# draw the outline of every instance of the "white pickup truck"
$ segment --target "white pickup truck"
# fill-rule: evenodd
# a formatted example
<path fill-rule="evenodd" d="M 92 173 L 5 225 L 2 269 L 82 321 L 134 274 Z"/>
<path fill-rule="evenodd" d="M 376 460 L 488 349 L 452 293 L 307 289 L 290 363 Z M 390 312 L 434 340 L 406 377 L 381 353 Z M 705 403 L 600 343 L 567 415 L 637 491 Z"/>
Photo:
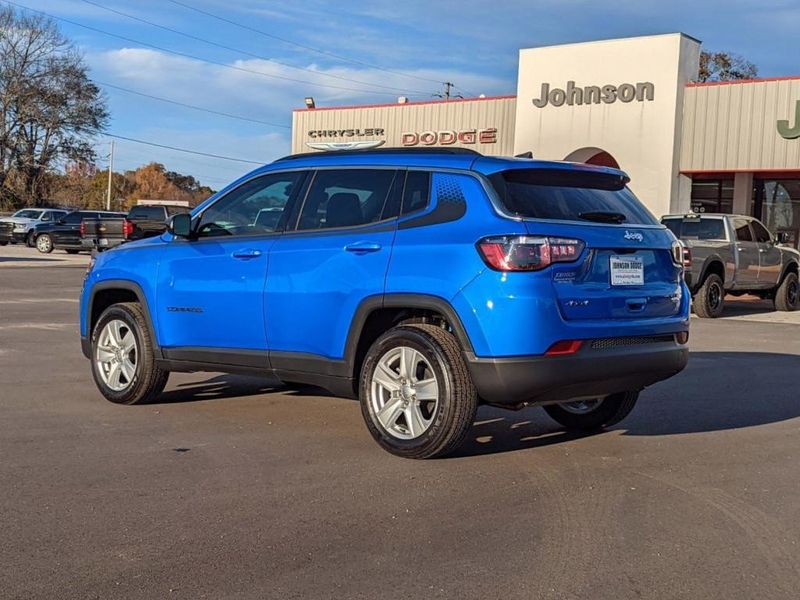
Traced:
<path fill-rule="evenodd" d="M 682 215 L 666 215 L 661 220 L 685 246 L 685 279 L 693 297 L 693 309 L 697 316 L 715 318 L 722 313 L 725 295 L 753 294 L 774 301 L 777 310 L 790 311 L 800 309 L 800 286 L 798 282 L 798 266 L 800 262 L 800 251 L 782 244 L 786 238 L 782 235 L 775 236 L 758 220 L 749 216 L 711 213 Z"/>

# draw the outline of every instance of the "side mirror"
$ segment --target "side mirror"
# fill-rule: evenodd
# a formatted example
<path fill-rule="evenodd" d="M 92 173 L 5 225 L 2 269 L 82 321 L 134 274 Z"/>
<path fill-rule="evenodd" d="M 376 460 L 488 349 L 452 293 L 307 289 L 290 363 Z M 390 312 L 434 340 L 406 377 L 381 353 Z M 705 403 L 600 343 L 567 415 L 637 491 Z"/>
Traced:
<path fill-rule="evenodd" d="M 167 230 L 173 235 L 177 237 L 190 238 L 192 233 L 191 228 L 191 215 L 184 213 L 173 215 L 169 220 L 167 226 Z"/>
<path fill-rule="evenodd" d="M 789 242 L 789 233 L 784 231 L 785 232 L 780 232 L 776 233 L 775 237 L 777 245 L 778 244 L 785 244 Z"/>

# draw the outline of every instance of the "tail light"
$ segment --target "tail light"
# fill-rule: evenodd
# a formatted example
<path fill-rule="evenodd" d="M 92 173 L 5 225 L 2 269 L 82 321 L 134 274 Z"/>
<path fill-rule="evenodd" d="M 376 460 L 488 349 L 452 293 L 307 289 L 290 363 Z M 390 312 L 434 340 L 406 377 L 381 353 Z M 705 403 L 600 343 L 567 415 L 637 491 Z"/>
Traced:
<path fill-rule="evenodd" d="M 476 244 L 483 259 L 490 268 L 500 271 L 535 271 L 543 269 L 554 263 L 565 262 L 574 262 L 579 258 L 585 246 L 583 241 L 574 239 L 532 236 L 500 236 L 485 238 Z"/>
<path fill-rule="evenodd" d="M 79 233 L 81 237 L 84 237 L 85 235 L 85 224 L 83 220 L 81 220 L 79 228 Z"/>
<path fill-rule="evenodd" d="M 672 244 L 672 260 L 675 265 L 687 268 L 691 267 L 691 249 L 687 247 L 681 242 L 675 239 Z"/>
<path fill-rule="evenodd" d="M 125 218 L 123 225 L 123 235 L 125 239 L 129 238 L 133 231 L 133 224 Z"/>

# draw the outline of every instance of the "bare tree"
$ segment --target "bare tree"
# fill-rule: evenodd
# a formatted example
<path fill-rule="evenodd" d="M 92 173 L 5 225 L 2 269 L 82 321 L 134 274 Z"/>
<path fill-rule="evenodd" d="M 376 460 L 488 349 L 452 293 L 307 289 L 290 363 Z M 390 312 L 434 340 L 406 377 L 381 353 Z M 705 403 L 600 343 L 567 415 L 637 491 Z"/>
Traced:
<path fill-rule="evenodd" d="M 95 157 L 91 139 L 105 128 L 108 118 L 105 102 L 98 87 L 91 82 L 82 56 L 51 20 L 40 16 L 29 16 L 9 8 L 0 8 L 0 202 L 13 205 L 38 204 L 44 199 L 49 175 L 66 161 L 92 162 Z"/>
<path fill-rule="evenodd" d="M 702 82 L 709 81 L 722 81 L 752 79 L 758 75 L 758 69 L 756 65 L 739 55 L 728 52 L 710 52 L 703 50 L 700 55 L 700 64 L 698 80 Z"/>

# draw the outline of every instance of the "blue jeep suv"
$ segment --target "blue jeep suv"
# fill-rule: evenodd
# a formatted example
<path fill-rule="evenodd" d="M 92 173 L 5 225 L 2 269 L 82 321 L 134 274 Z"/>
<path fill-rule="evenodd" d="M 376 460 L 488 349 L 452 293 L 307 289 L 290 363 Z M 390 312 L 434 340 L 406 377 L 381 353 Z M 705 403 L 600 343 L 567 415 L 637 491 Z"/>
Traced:
<path fill-rule="evenodd" d="M 512 409 L 541 404 L 550 416 L 569 429 L 592 430 L 616 424 L 631 411 L 642 388 L 678 373 L 686 366 L 690 296 L 683 281 L 681 244 L 633 197 L 623 171 L 589 165 L 489 157 L 458 149 L 401 150 L 388 149 L 288 156 L 251 172 L 210 198 L 188 215 L 175 215 L 164 235 L 127 244 L 96 257 L 87 275 L 80 304 L 82 346 L 102 395 L 114 403 L 135 404 L 154 400 L 163 391 L 170 371 L 214 371 L 269 375 L 285 382 L 317 385 L 339 395 L 358 397 L 369 432 L 383 448 L 402 457 L 425 458 L 451 453 L 464 440 L 480 403 Z"/>

